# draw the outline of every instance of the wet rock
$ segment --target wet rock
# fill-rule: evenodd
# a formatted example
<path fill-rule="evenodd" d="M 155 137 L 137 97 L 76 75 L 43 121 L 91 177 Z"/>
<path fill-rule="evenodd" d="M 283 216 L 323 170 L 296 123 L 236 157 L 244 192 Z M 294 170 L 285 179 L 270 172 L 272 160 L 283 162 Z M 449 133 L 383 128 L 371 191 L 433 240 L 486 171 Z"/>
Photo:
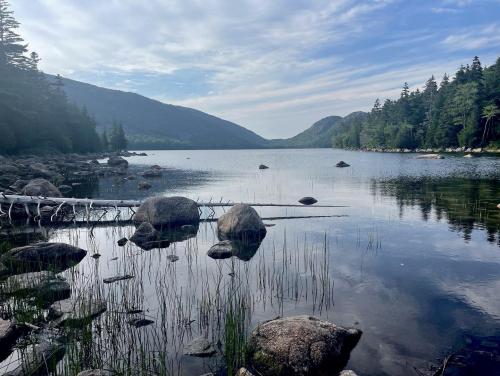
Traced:
<path fill-rule="evenodd" d="M 108 278 L 103 279 L 103 282 L 107 284 L 108 284 L 124 280 L 126 280 L 134 278 L 134 276 L 132 275 L 119 275 L 121 276 L 116 276 Z"/>
<path fill-rule="evenodd" d="M 445 158 L 441 155 L 437 154 L 422 154 L 424 155 L 419 155 L 415 158 L 418 159 L 443 159 Z"/>
<path fill-rule="evenodd" d="M 464 155 L 464 158 L 473 158 L 473 155 L 471 154 L 468 154 Z"/>
<path fill-rule="evenodd" d="M 113 156 L 108 159 L 107 163 L 109 166 L 118 167 L 128 167 L 128 161 L 123 158 L 119 156 Z"/>
<path fill-rule="evenodd" d="M 141 175 L 146 178 L 152 178 L 161 177 L 162 175 L 161 171 L 158 169 L 150 169 L 150 170 L 143 171 Z"/>
<path fill-rule="evenodd" d="M 150 183 L 146 182 L 142 181 L 144 182 L 139 182 L 138 185 L 138 189 L 143 190 L 147 190 L 151 188 L 153 186 Z"/>
<path fill-rule="evenodd" d="M 236 376 L 253 376 L 255 375 L 248 370 L 246 368 L 242 367 L 237 371 Z"/>
<path fill-rule="evenodd" d="M 208 357 L 214 355 L 216 352 L 211 343 L 204 337 L 197 337 L 184 347 L 184 354 L 186 355 L 200 357 Z"/>
<path fill-rule="evenodd" d="M 261 164 L 260 166 L 259 164 L 259 169 L 263 170 L 264 169 L 268 169 L 269 167 L 265 165 Z"/>
<path fill-rule="evenodd" d="M 28 184 L 23 188 L 22 193 L 25 195 L 33 196 L 54 197 L 62 197 L 61 193 L 52 183 L 45 179 L 41 178 L 30 180 Z"/>
<path fill-rule="evenodd" d="M 208 256 L 214 259 L 224 259 L 229 258 L 233 256 L 233 246 L 231 241 L 229 240 L 224 240 L 212 246 L 207 253 Z"/>
<path fill-rule="evenodd" d="M 314 204 L 318 202 L 315 198 L 311 197 L 302 197 L 298 202 L 304 205 L 310 205 Z"/>
<path fill-rule="evenodd" d="M 150 325 L 154 323 L 154 321 L 147 319 L 143 318 L 139 318 L 137 319 L 133 319 L 128 321 L 129 324 L 137 328 Z"/>
<path fill-rule="evenodd" d="M 23 376 L 30 375 L 47 374 L 47 371 L 54 370 L 58 361 L 62 359 L 65 353 L 65 348 L 59 341 L 47 340 L 43 340 L 42 342 L 34 346 L 29 347 L 23 356 L 21 364 L 13 370 L 4 374 L 4 376 Z"/>
<path fill-rule="evenodd" d="M 217 224 L 218 230 L 218 235 L 220 240 L 243 240 L 245 241 L 253 239 L 259 240 L 264 238 L 267 231 L 262 220 L 254 208 L 245 204 L 238 204 L 231 207 L 228 212 L 219 217 Z"/>
<path fill-rule="evenodd" d="M 18 179 L 11 185 L 8 187 L 17 192 L 21 192 L 22 190 L 29 182 L 28 180 Z"/>
<path fill-rule="evenodd" d="M 336 167 L 342 168 L 349 167 L 350 165 L 343 161 L 339 161 L 336 165 Z"/>
<path fill-rule="evenodd" d="M 118 246 L 122 247 L 125 246 L 128 241 L 128 239 L 124 237 L 124 238 L 119 239 L 117 242 Z"/>
<path fill-rule="evenodd" d="M 298 375 L 302 376 L 335 374 L 340 372 L 346 365 L 351 351 L 357 345 L 362 333 L 356 329 L 346 329 L 310 316 L 297 316 L 293 317 L 276 319 L 260 324 L 252 333 L 249 343 L 249 358 L 251 366 L 262 376 L 289 375 Z"/>
<path fill-rule="evenodd" d="M 0 361 L 4 359 L 5 357 L 9 355 L 11 348 L 21 333 L 21 330 L 17 327 L 13 321 L 8 320 L 4 320 L 0 318 Z"/>
<path fill-rule="evenodd" d="M 105 370 L 99 369 L 94 369 L 90 370 L 86 370 L 81 372 L 76 375 L 78 376 L 110 376 L 113 374 L 110 372 Z"/>
<path fill-rule="evenodd" d="M 184 197 L 156 197 L 145 200 L 141 205 L 134 216 L 134 221 L 139 223 L 148 222 L 155 227 L 181 226 L 187 224 L 197 224 L 200 219 L 199 211 L 196 202 Z"/>
<path fill-rule="evenodd" d="M 344 370 L 339 373 L 339 376 L 357 376 L 357 375 L 354 371 L 350 370 Z"/>
<path fill-rule="evenodd" d="M 172 255 L 168 255 L 167 258 L 167 260 L 171 262 L 175 262 L 179 260 L 179 257 L 176 255 L 170 254 Z"/>
<path fill-rule="evenodd" d="M 143 222 L 136 230 L 134 234 L 129 239 L 138 246 L 142 248 L 147 250 L 155 248 L 155 247 L 159 241 L 159 233 L 151 224 L 147 222 Z"/>
<path fill-rule="evenodd" d="M 105 302 L 97 299 L 88 298 L 84 299 L 80 298 L 71 298 L 65 300 L 59 301 L 52 304 L 49 309 L 49 318 L 55 320 L 53 325 L 58 326 L 67 326 L 80 327 L 90 323 L 95 318 L 105 312 L 107 307 Z"/>
<path fill-rule="evenodd" d="M 30 271 L 48 270 L 61 271 L 80 262 L 87 253 L 85 250 L 63 243 L 57 243 L 44 242 L 22 247 L 13 248 L 1 256 L 0 260 L 5 266 L 11 270 L 21 271 L 25 272 Z"/>

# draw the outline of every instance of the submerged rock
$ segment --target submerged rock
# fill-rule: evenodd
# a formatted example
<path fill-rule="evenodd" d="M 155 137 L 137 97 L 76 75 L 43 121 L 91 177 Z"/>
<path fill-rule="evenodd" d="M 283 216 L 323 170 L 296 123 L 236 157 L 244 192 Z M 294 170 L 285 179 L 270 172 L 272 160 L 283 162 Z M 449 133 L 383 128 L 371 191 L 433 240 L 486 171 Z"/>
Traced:
<path fill-rule="evenodd" d="M 29 181 L 27 185 L 26 184 L 21 192 L 25 195 L 32 196 L 55 197 L 62 197 L 61 193 L 52 183 L 45 179 L 41 178 L 37 178 Z"/>
<path fill-rule="evenodd" d="M 45 271 L 20 274 L 8 277 L 6 281 L 0 285 L 0 292 L 7 295 L 33 296 L 37 298 L 39 305 L 46 306 L 57 300 L 69 298 L 71 291 L 70 286 L 63 277 L 54 275 L 54 273 Z"/>
<path fill-rule="evenodd" d="M 181 226 L 187 224 L 197 224 L 200 219 L 200 215 L 196 201 L 183 197 L 176 196 L 178 197 L 156 197 L 150 198 L 143 202 L 134 216 L 134 221 L 138 223 L 148 222 L 155 227 Z"/>
<path fill-rule="evenodd" d="M 350 167 L 350 165 L 343 161 L 339 161 L 336 165 L 336 167 L 342 168 L 346 167 Z"/>
<path fill-rule="evenodd" d="M 216 352 L 211 343 L 204 337 L 197 337 L 184 347 L 184 354 L 186 355 L 200 357 L 208 357 L 214 355 Z"/>
<path fill-rule="evenodd" d="M 0 260 L 5 266 L 11 270 L 22 271 L 29 271 L 46 270 L 61 271 L 80 262 L 84 258 L 87 253 L 85 250 L 63 243 L 58 243 L 42 242 L 26 246 L 14 248 L 10 250 L 1 256 Z"/>
<path fill-rule="evenodd" d="M 121 276 L 116 276 L 108 278 L 103 279 L 103 282 L 107 284 L 108 284 L 124 280 L 126 280 L 134 278 L 134 276 L 132 275 L 119 275 Z"/>
<path fill-rule="evenodd" d="M 333 375 L 340 372 L 347 363 L 350 353 L 360 339 L 362 332 L 356 329 L 346 329 L 310 316 L 297 316 L 293 317 L 275 319 L 259 325 L 252 333 L 249 343 L 249 362 L 259 375 L 270 376 L 298 375 L 302 376 L 315 375 Z"/>
<path fill-rule="evenodd" d="M 49 374 L 47 372 L 55 369 L 58 361 L 62 359 L 65 353 L 65 347 L 58 341 L 43 340 L 42 342 L 33 346 L 29 347 L 23 355 L 22 361 L 17 368 L 4 374 L 4 376 L 20 376 L 44 374 Z"/>
<path fill-rule="evenodd" d="M 220 240 L 260 240 L 264 238 L 267 231 L 262 220 L 254 208 L 245 204 L 236 204 L 230 208 L 228 212 L 219 217 L 217 224 L 218 230 L 218 235 Z"/>
<path fill-rule="evenodd" d="M 154 228 L 151 224 L 147 222 L 143 222 L 136 230 L 134 234 L 130 237 L 130 241 L 131 241 L 141 248 L 145 250 L 150 250 L 156 248 L 165 248 L 170 246 L 170 241 L 162 238 L 161 233 Z"/>
<path fill-rule="evenodd" d="M 95 318 L 107 310 L 106 302 L 98 299 L 86 298 L 87 299 L 71 298 L 65 300 L 59 301 L 52 304 L 49 309 L 49 318 L 55 319 L 54 325 L 59 326 L 72 326 L 76 327 L 83 326 L 91 322 Z"/>
<path fill-rule="evenodd" d="M 310 205 L 314 204 L 318 202 L 315 198 L 311 197 L 302 197 L 298 202 L 304 205 Z"/>
<path fill-rule="evenodd" d="M 154 323 L 154 321 L 148 319 L 142 318 L 136 318 L 138 319 L 133 319 L 128 321 L 129 324 L 137 328 L 150 325 Z"/>

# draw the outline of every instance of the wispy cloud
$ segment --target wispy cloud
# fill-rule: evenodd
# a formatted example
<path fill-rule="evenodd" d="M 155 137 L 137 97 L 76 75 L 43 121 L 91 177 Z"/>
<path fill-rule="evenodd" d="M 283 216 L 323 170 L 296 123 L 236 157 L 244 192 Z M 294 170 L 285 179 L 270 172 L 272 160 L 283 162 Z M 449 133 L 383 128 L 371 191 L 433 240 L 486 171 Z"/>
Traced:
<path fill-rule="evenodd" d="M 480 2 L 491 7 L 491 1 L 477 2 L 443 0 L 439 3 L 427 0 L 415 4 L 398 0 L 315 0 L 279 1 L 248 0 L 232 1 L 158 0 L 143 2 L 132 0 L 109 1 L 89 0 L 82 2 L 62 0 L 17 0 L 12 4 L 22 25 L 21 32 L 32 48 L 42 55 L 42 69 L 108 87 L 134 91 L 171 103 L 192 106 L 239 123 L 268 137 L 290 136 L 324 115 L 345 114 L 353 110 L 370 108 L 375 98 L 397 95 L 402 81 L 423 82 L 431 72 L 439 75 L 445 70 L 454 70 L 453 64 L 463 62 L 497 44 L 498 27 L 493 16 L 483 17 L 480 25 L 469 20 L 474 11 L 483 11 L 475 5 Z M 467 6 L 467 12 L 455 12 L 452 24 L 447 24 L 440 9 L 460 9 Z M 473 29 L 482 31 L 474 38 Z"/>

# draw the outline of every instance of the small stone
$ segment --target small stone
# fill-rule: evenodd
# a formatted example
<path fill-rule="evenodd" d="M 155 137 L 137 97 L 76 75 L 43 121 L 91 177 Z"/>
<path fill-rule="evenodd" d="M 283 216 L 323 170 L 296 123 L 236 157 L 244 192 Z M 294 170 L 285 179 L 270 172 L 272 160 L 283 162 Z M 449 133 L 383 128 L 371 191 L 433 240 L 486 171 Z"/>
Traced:
<path fill-rule="evenodd" d="M 168 255 L 167 258 L 167 260 L 171 262 L 175 262 L 179 260 L 179 257 L 176 255 L 170 254 L 172 255 Z"/>
<path fill-rule="evenodd" d="M 304 205 L 310 205 L 314 204 L 318 202 L 315 198 L 311 197 L 302 197 L 298 202 Z"/>
<path fill-rule="evenodd" d="M 134 278 L 136 276 L 130 275 L 124 275 L 120 276 L 116 276 L 108 278 L 103 279 L 103 282 L 107 284 L 108 284 L 124 280 L 126 280 Z"/>
<path fill-rule="evenodd" d="M 91 257 L 95 259 L 97 259 L 101 257 L 102 256 L 98 253 L 96 253 L 91 256 Z"/>
<path fill-rule="evenodd" d="M 261 170 L 270 168 L 268 166 L 261 164 L 260 166 L 259 164 L 259 169 Z"/>
<path fill-rule="evenodd" d="M 186 355 L 200 357 L 208 357 L 214 355 L 216 352 L 211 343 L 204 337 L 197 337 L 184 347 L 184 354 Z"/>
<path fill-rule="evenodd" d="M 123 247 L 128 241 L 128 239 L 124 237 L 124 238 L 119 239 L 117 242 L 118 246 Z"/>
<path fill-rule="evenodd" d="M 339 161 L 336 165 L 336 167 L 342 168 L 347 167 L 351 166 L 350 165 L 343 161 Z"/>
<path fill-rule="evenodd" d="M 142 318 L 140 319 L 133 319 L 128 321 L 129 324 L 137 328 L 150 325 L 154 323 L 154 321 L 148 319 Z"/>

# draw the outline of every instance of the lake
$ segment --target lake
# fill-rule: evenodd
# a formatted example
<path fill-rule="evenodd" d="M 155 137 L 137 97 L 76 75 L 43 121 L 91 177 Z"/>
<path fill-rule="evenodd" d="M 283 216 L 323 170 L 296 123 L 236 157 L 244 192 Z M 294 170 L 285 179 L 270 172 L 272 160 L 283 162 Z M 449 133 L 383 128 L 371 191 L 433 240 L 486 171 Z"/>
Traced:
<path fill-rule="evenodd" d="M 167 248 L 143 251 L 132 243 L 120 248 L 115 242 L 134 233 L 132 225 L 45 229 L 40 236 L 76 245 L 90 251 L 80 264 L 63 273 L 72 286 L 73 294 L 101 296 L 108 302 L 108 310 L 80 337 L 74 347 L 76 355 L 66 355 L 65 369 L 77 370 L 84 366 L 120 364 L 125 368 L 186 375 L 199 375 L 238 365 L 237 350 L 233 356 L 227 341 L 237 344 L 257 323 L 279 316 L 306 314 L 318 316 L 343 326 L 356 327 L 364 331 L 360 341 L 352 353 L 348 367 L 363 375 L 407 375 L 441 362 L 448 355 L 466 346 L 500 335 L 500 223 L 500 158 L 489 156 L 466 158 L 460 155 L 446 155 L 445 159 L 431 160 L 416 159 L 414 154 L 377 153 L 322 149 L 287 150 L 147 151 L 147 157 L 129 157 L 130 171 L 141 165 L 158 165 L 164 168 L 163 177 L 148 180 L 153 187 L 148 191 L 137 191 L 137 181 L 108 178 L 80 190 L 79 195 L 100 198 L 142 198 L 152 195 L 180 195 L 204 202 L 213 201 L 296 204 L 302 196 L 314 196 L 321 205 L 338 205 L 334 208 L 296 207 L 255 207 L 268 226 L 267 235 L 257 249 L 243 250 L 242 257 L 214 260 L 206 256 L 207 250 L 217 242 L 216 225 L 213 221 L 201 222 L 196 236 L 174 242 Z M 183 348 L 192 338 L 207 336 L 226 357 L 196 358 L 183 355 Z M 129 309 L 144 309 L 144 317 L 155 321 L 152 325 L 136 328 L 127 324 Z M 135 275 L 131 280 L 103 285 L 102 278 L 125 274 Z M 203 217 L 217 218 L 224 210 L 217 208 L 214 212 L 204 208 Z M 342 159 L 351 167 L 336 169 L 335 164 Z M 172 263 L 165 256 L 178 255 L 179 261 Z M 270 167 L 266 170 L 258 170 L 260 163 Z M 101 258 L 89 257 L 98 252 Z"/>

